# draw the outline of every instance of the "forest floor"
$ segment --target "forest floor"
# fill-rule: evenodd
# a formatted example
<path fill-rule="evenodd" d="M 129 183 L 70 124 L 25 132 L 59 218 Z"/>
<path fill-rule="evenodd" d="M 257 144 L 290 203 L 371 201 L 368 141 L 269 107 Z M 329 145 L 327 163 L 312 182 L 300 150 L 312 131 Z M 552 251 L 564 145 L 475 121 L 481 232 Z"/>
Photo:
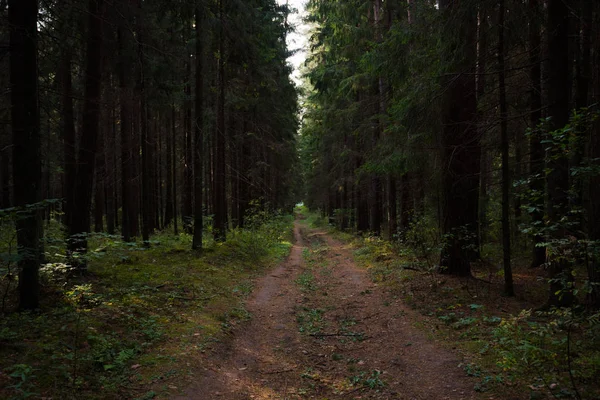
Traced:
<path fill-rule="evenodd" d="M 463 358 L 451 345 L 423 329 L 422 317 L 386 285 L 374 283 L 365 269 L 356 264 L 351 247 L 322 230 L 309 228 L 303 221 L 296 220 L 294 228 L 294 245 L 286 261 L 256 282 L 254 293 L 248 298 L 247 307 L 253 318 L 233 329 L 230 336 L 208 350 L 197 364 L 205 366 L 187 377 L 188 387 L 173 399 L 412 399 L 481 399 L 505 398 L 475 391 L 478 379 L 467 375 Z"/>

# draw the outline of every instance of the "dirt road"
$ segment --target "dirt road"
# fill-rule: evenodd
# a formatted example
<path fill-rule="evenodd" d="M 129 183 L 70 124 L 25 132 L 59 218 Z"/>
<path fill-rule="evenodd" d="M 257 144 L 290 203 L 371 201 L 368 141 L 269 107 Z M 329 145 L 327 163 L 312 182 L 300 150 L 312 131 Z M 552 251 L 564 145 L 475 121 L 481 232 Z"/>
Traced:
<path fill-rule="evenodd" d="M 294 230 L 295 242 L 288 260 L 257 282 L 256 288 L 247 305 L 253 319 L 236 329 L 231 339 L 213 349 L 205 365 L 211 365 L 179 399 L 283 399 L 476 399 L 481 397 L 473 389 L 474 381 L 465 374 L 456 355 L 435 341 L 435 336 L 416 329 L 419 317 L 381 286 L 374 285 L 365 272 L 354 264 L 351 250 L 323 232 L 309 229 L 300 222 L 296 222 Z"/>

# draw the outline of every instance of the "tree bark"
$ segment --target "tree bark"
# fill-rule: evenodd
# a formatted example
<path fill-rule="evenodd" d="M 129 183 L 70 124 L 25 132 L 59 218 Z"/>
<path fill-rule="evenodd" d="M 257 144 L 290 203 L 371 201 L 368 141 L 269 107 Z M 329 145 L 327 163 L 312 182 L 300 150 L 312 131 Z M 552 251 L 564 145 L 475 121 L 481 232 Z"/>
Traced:
<path fill-rule="evenodd" d="M 196 99 L 195 108 L 195 119 L 194 130 L 195 134 L 194 141 L 195 146 L 194 169 L 194 188 L 195 196 L 194 219 L 194 230 L 192 248 L 195 250 L 202 250 L 203 242 L 203 166 L 204 159 L 203 154 L 203 130 L 204 132 L 203 105 L 204 94 L 203 75 L 204 52 L 203 45 L 203 5 L 201 4 L 196 6 L 195 14 L 196 52 L 196 78 L 195 95 Z"/>
<path fill-rule="evenodd" d="M 103 30 L 103 18 L 102 14 L 104 0 L 89 0 L 89 19 L 86 50 L 84 100 L 81 130 L 81 138 L 78 151 L 77 165 L 71 223 L 69 229 L 69 248 L 71 252 L 83 253 L 87 252 L 87 234 L 90 229 L 90 214 L 92 191 L 94 177 L 95 161 L 99 131 L 102 66 Z M 78 263 L 81 268 L 85 268 L 86 264 L 83 259 L 79 259 Z"/>
<path fill-rule="evenodd" d="M 173 136 L 176 130 L 171 126 L 174 124 L 176 116 L 174 107 L 172 106 L 170 116 L 167 120 L 166 132 L 165 169 L 165 207 L 163 225 L 166 229 L 173 221 L 174 208 L 173 189 L 173 153 L 173 146 L 172 148 Z"/>
<path fill-rule="evenodd" d="M 182 210 L 183 228 L 186 233 L 192 234 L 193 208 L 193 163 L 192 118 L 191 89 L 192 72 L 191 65 L 191 59 L 186 59 L 186 71 L 187 81 L 184 90 L 186 98 L 185 100 L 184 123 L 184 181 L 182 197 Z"/>
<path fill-rule="evenodd" d="M 106 169 L 104 149 L 105 145 L 105 130 L 101 129 L 99 131 L 98 146 L 96 155 L 94 195 L 94 232 L 104 232 L 105 193 Z"/>
<path fill-rule="evenodd" d="M 442 233 L 445 237 L 445 244 L 440 257 L 441 272 L 453 275 L 466 276 L 471 275 L 470 260 L 477 250 L 477 227 L 480 162 L 481 151 L 477 131 L 474 127 L 477 109 L 476 105 L 475 58 L 476 20 L 474 11 L 468 3 L 441 0 L 440 7 L 448 17 L 448 46 L 458 40 L 459 45 L 457 49 L 459 60 L 453 71 L 444 78 L 443 85 L 445 92 L 442 119 L 443 128 L 441 141 L 444 169 L 442 173 L 443 209 Z M 457 55 L 448 53 L 449 60 Z"/>
<path fill-rule="evenodd" d="M 548 79 L 548 113 L 551 118 L 549 125 L 550 132 L 564 128 L 569 123 L 570 71 L 569 59 L 565 57 L 569 50 L 569 6 L 566 0 L 548 0 L 548 25 L 547 29 L 549 50 L 547 63 Z M 547 151 L 546 166 L 546 183 L 548 194 L 548 204 L 547 211 L 548 223 L 554 230 L 548 239 L 555 242 L 555 249 L 562 250 L 559 242 L 567 238 L 568 234 L 566 226 L 561 219 L 567 216 L 568 208 L 569 173 L 568 159 L 558 144 Z M 548 272 L 550 283 L 550 288 L 547 306 L 570 306 L 574 303 L 573 285 L 574 279 L 569 261 L 561 254 L 556 254 L 548 260 Z"/>
<path fill-rule="evenodd" d="M 221 242 L 226 241 L 227 216 L 226 181 L 226 170 L 225 157 L 226 147 L 225 114 L 225 58 L 224 11 L 223 0 L 219 0 L 219 12 L 220 24 L 219 47 L 218 72 L 218 90 L 219 92 L 217 106 L 217 126 L 215 142 L 214 169 L 214 177 L 215 181 L 214 188 L 214 208 L 213 233 L 215 241 Z"/>
<path fill-rule="evenodd" d="M 541 40 L 540 7 L 539 0 L 529 0 L 529 64 L 531 65 L 529 73 L 531 87 L 530 92 L 530 122 L 532 131 L 529 138 L 530 156 L 530 174 L 532 178 L 529 189 L 532 193 L 531 215 L 532 225 L 538 229 L 542 228 L 544 213 L 544 200 L 545 186 L 543 177 L 544 171 L 544 148 L 542 144 L 541 132 L 537 127 L 541 123 L 542 113 L 541 55 Z M 545 241 L 543 235 L 537 233 L 534 238 L 531 267 L 535 268 L 543 265 L 546 261 L 545 248 L 539 245 Z"/>
<path fill-rule="evenodd" d="M 61 59 L 61 64 L 59 70 L 59 78 L 62 86 L 61 103 L 62 108 L 61 117 L 61 122 L 63 134 L 64 161 L 63 165 L 64 173 L 64 190 L 63 197 L 65 198 L 64 213 L 64 222 L 66 226 L 71 226 L 71 211 L 74 199 L 73 197 L 75 186 L 76 164 L 76 137 L 72 87 L 72 76 L 71 72 L 72 52 L 67 48 L 63 53 Z"/>
<path fill-rule="evenodd" d="M 39 204 L 41 197 L 42 174 L 41 169 L 41 138 L 39 120 L 37 57 L 37 24 L 38 2 L 34 0 L 10 0 L 8 18 L 10 29 L 10 65 L 11 113 L 13 140 L 13 177 L 15 205 L 23 210 L 16 220 L 17 239 L 19 260 L 19 308 L 23 310 L 33 310 L 39 307 L 39 266 L 41 257 L 40 248 L 40 240 L 43 235 L 39 221 L 39 214 L 35 207 L 25 208 L 29 206 Z"/>
<path fill-rule="evenodd" d="M 504 286 L 504 291 L 507 296 L 514 296 L 514 291 L 511 261 L 511 242 L 510 219 L 510 190 L 511 184 L 509 158 L 508 120 L 508 112 L 506 94 L 505 45 L 505 0 L 499 0 L 498 23 L 498 47 L 497 51 L 499 74 L 498 72 L 500 120 L 501 142 L 502 174 L 502 215 L 501 219 L 502 229 L 503 264 L 505 285 Z"/>
<path fill-rule="evenodd" d="M 131 105 L 133 93 L 131 86 L 131 63 L 128 55 L 131 50 L 131 41 L 130 32 L 126 24 L 129 19 L 128 17 L 126 21 L 118 27 L 119 60 L 118 69 L 119 80 L 120 114 L 121 156 L 122 223 L 121 226 L 123 241 L 127 242 L 132 241 L 135 231 L 136 221 L 132 183 L 133 183 L 133 159 L 132 154 L 133 150 L 132 129 L 132 109 Z M 123 3 L 127 9 L 129 0 L 122 0 Z M 123 11 L 128 13 L 129 9 Z"/>

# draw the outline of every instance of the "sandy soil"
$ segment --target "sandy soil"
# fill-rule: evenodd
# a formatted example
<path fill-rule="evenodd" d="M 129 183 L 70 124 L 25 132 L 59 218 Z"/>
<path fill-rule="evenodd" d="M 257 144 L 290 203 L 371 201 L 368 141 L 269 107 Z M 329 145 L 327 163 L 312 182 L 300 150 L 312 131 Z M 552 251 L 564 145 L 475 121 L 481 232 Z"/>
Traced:
<path fill-rule="evenodd" d="M 365 272 L 354 264 L 351 250 L 325 233 L 310 229 L 297 220 L 294 231 L 295 243 L 287 260 L 256 283 L 255 290 L 247 305 L 253 319 L 236 328 L 231 337 L 212 349 L 200 363 L 211 367 L 199 372 L 191 386 L 175 399 L 218 399 L 235 400 L 258 399 L 467 399 L 490 398 L 472 390 L 476 381 L 464 374 L 459 356 L 451 351 L 450 346 L 436 342 L 435 334 L 418 329 L 419 316 L 381 286 L 374 285 Z"/>

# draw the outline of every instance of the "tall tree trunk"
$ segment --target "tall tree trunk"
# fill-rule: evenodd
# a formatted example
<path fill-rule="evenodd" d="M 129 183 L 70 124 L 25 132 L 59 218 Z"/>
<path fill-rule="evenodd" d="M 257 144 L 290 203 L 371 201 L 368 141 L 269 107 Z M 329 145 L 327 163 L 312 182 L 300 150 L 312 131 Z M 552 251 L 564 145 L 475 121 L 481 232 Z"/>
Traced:
<path fill-rule="evenodd" d="M 96 154 L 95 177 L 94 200 L 94 232 L 104 232 L 104 215 L 105 193 L 106 170 L 104 149 L 105 145 L 105 131 L 103 128 L 99 133 L 97 153 Z"/>
<path fill-rule="evenodd" d="M 177 155 L 176 146 L 177 140 L 176 119 L 177 121 L 175 108 L 173 105 L 172 112 L 172 120 L 171 122 L 172 126 L 172 130 L 171 139 L 172 143 L 171 147 L 173 152 L 171 169 L 172 173 L 173 207 L 173 224 L 174 234 L 178 236 L 178 191 L 177 189 L 178 185 L 177 160 Z"/>
<path fill-rule="evenodd" d="M 151 183 L 150 178 L 151 158 L 149 152 L 150 145 L 148 142 L 148 133 L 149 129 L 148 124 L 148 111 L 145 96 L 144 82 L 142 77 L 142 86 L 140 94 L 141 131 L 141 158 L 142 166 L 141 175 L 142 181 L 141 200 L 142 210 L 141 214 L 142 226 L 142 236 L 145 247 L 150 247 L 149 238 L 150 240 L 151 220 L 151 198 L 150 187 Z"/>
<path fill-rule="evenodd" d="M 121 227 L 123 240 L 126 242 L 131 242 L 135 233 L 136 218 L 134 205 L 133 176 L 133 159 L 132 155 L 133 151 L 132 128 L 132 108 L 131 106 L 133 93 L 131 86 L 131 64 L 129 56 L 131 49 L 131 42 L 130 31 L 127 26 L 125 21 L 118 29 L 119 59 L 118 70 L 119 80 L 120 114 L 121 165 L 122 219 Z M 123 4 L 127 7 L 130 0 L 123 0 Z"/>
<path fill-rule="evenodd" d="M 587 212 L 588 222 L 587 231 L 589 240 L 599 242 L 600 238 L 600 203 L 600 174 L 597 173 L 591 176 L 587 184 L 587 195 L 585 204 L 585 208 Z M 600 255 L 598 251 L 594 251 L 587 266 L 588 278 L 588 292 L 586 301 L 589 307 L 596 309 L 600 309 Z M 587 157 L 592 160 L 596 159 L 600 159 L 600 120 L 596 120 L 591 132 L 589 140 Z M 599 104 L 600 100 L 600 69 L 596 68 L 593 81 L 593 103 Z M 600 65 L 600 30 L 595 29 L 593 44 L 594 65 Z M 600 7 L 596 4 L 593 23 L 595 27 L 600 26 Z"/>
<path fill-rule="evenodd" d="M 87 240 L 86 235 L 90 229 L 90 212 L 93 182 L 99 132 L 102 70 L 103 26 L 102 12 L 104 5 L 104 0 L 89 0 L 89 18 L 86 49 L 85 84 L 84 93 L 84 100 L 81 130 L 81 139 L 79 145 L 77 161 L 77 171 L 75 180 L 74 199 L 69 230 L 69 251 L 74 252 L 85 253 L 87 249 Z M 82 269 L 86 267 L 85 262 L 80 259 L 78 263 Z"/>
<path fill-rule="evenodd" d="M 400 225 L 403 238 L 410 227 L 411 219 L 414 213 L 414 203 L 411 196 L 411 179 L 410 174 L 406 173 L 401 176 L 401 210 Z"/>
<path fill-rule="evenodd" d="M 192 234 L 193 210 L 193 164 L 192 129 L 192 115 L 191 92 L 191 82 L 192 78 L 191 59 L 186 59 L 186 71 L 187 81 L 184 89 L 186 98 L 185 100 L 184 123 L 184 181 L 182 197 L 183 204 L 182 210 L 183 228 L 186 233 Z"/>
<path fill-rule="evenodd" d="M 478 43 L 477 54 L 477 70 L 476 83 L 477 103 L 479 104 L 482 100 L 486 92 L 486 74 L 488 51 L 488 11 L 485 3 L 480 3 L 478 13 L 478 22 L 477 39 Z M 481 158 L 479 188 L 479 205 L 478 216 L 477 237 L 478 241 L 477 248 L 477 252 L 481 255 L 481 248 L 486 239 L 488 227 L 488 220 L 487 216 L 489 199 L 488 194 L 488 183 L 489 179 L 490 163 L 487 148 L 481 148 Z M 478 111 L 477 116 L 478 123 L 477 126 L 480 137 L 483 137 L 485 129 L 483 122 L 483 112 Z"/>
<path fill-rule="evenodd" d="M 107 127 L 106 144 L 104 154 L 105 159 L 106 173 L 105 195 L 106 199 L 106 217 L 107 233 L 111 235 L 115 235 L 117 202 L 116 182 L 116 144 L 115 103 L 111 101 L 110 116 L 111 126 Z"/>
<path fill-rule="evenodd" d="M 203 153 L 203 132 L 204 128 L 203 109 L 204 91 L 203 78 L 204 80 L 203 71 L 204 56 L 203 43 L 203 4 L 196 5 L 195 16 L 196 50 L 196 78 L 195 95 L 196 99 L 195 108 L 195 119 L 194 130 L 195 134 L 194 141 L 195 146 L 194 169 L 194 190 L 195 194 L 194 221 L 194 230 L 192 248 L 195 250 L 201 250 L 203 243 L 202 239 L 203 233 L 203 164 L 204 160 Z"/>
<path fill-rule="evenodd" d="M 64 221 L 66 226 L 71 226 L 71 211 L 74 200 L 73 196 L 75 187 L 76 165 L 76 137 L 74 111 L 73 100 L 71 67 L 72 57 L 72 53 L 69 48 L 63 52 L 61 62 L 59 73 L 62 88 L 61 101 L 62 110 L 61 115 L 61 126 L 63 133 L 64 161 L 63 167 L 64 171 L 64 190 L 63 197 L 65 198 Z"/>
<path fill-rule="evenodd" d="M 10 146 L 7 144 L 6 146 L 3 141 L 0 145 L 0 208 L 7 208 L 11 207 L 11 195 L 10 172 L 10 165 L 11 161 L 10 152 Z"/>
<path fill-rule="evenodd" d="M 225 161 L 226 143 L 225 120 L 225 58 L 224 11 L 223 0 L 219 0 L 219 12 L 220 24 L 219 47 L 218 72 L 218 83 L 219 91 L 217 107 L 217 128 L 215 140 L 215 145 L 214 166 L 215 164 L 214 205 L 213 234 L 216 241 L 221 242 L 226 240 L 227 214 L 226 183 L 226 166 Z"/>
<path fill-rule="evenodd" d="M 39 117 L 37 59 L 37 24 L 38 2 L 34 0 L 10 0 L 8 18 L 10 29 L 10 50 L 11 115 L 13 138 L 13 177 L 15 206 L 22 208 L 23 212 L 16 220 L 17 239 L 19 260 L 19 307 L 23 310 L 33 310 L 39 306 L 39 286 L 40 240 L 43 235 L 36 207 L 25 208 L 30 205 L 38 204 L 41 200 L 42 175 L 41 170 L 41 139 Z"/>
<path fill-rule="evenodd" d="M 442 151 L 444 162 L 444 168 L 442 172 L 443 208 L 443 217 L 442 232 L 446 237 L 446 242 L 441 253 L 440 266 L 442 272 L 453 275 L 464 276 L 470 275 L 470 260 L 473 256 L 477 247 L 477 227 L 480 161 L 480 143 L 474 124 L 476 117 L 476 87 L 474 73 L 475 65 L 476 15 L 472 6 L 468 3 L 440 0 L 440 7 L 448 17 L 448 37 L 454 36 L 450 41 L 459 41 L 460 45 L 456 50 L 459 54 L 448 54 L 448 61 L 458 55 L 458 63 L 453 67 L 454 71 L 445 77 L 443 83 L 445 94 L 442 116 L 443 129 L 442 136 Z"/>
<path fill-rule="evenodd" d="M 172 163 L 173 141 L 173 137 L 175 129 L 171 127 L 174 124 L 176 116 L 174 107 L 172 105 L 170 118 L 166 118 L 167 125 L 165 130 L 166 134 L 165 167 L 165 208 L 163 225 L 166 229 L 173 221 L 174 208 L 173 189 L 173 167 Z"/>
<path fill-rule="evenodd" d="M 507 296 L 514 296 L 514 291 L 511 262 L 511 242 L 510 219 L 510 190 L 511 184 L 509 158 L 508 117 L 508 112 L 506 96 L 506 90 L 505 51 L 505 0 L 499 0 L 498 23 L 498 48 L 497 52 L 499 73 L 498 72 L 500 120 L 502 167 L 502 214 L 501 218 L 502 230 L 503 264 L 505 285 L 503 290 Z"/>
<path fill-rule="evenodd" d="M 388 224 L 389 240 L 394 240 L 398 230 L 397 219 L 397 195 L 396 178 L 392 174 L 388 174 L 387 179 L 387 192 L 388 214 Z"/>
<path fill-rule="evenodd" d="M 532 131 L 529 138 L 530 156 L 530 174 L 533 178 L 529 188 L 533 194 L 531 208 L 534 211 L 530 213 L 533 225 L 538 229 L 542 228 L 544 213 L 544 198 L 545 186 L 543 177 L 544 171 L 544 149 L 540 130 L 536 127 L 541 123 L 542 113 L 541 54 L 541 12 L 539 0 L 529 0 L 529 59 L 530 69 L 529 73 L 530 81 L 530 122 Z M 545 264 L 545 247 L 539 245 L 545 241 L 543 235 L 537 233 L 534 238 L 531 267 L 535 268 Z"/>
<path fill-rule="evenodd" d="M 136 30 L 138 47 L 137 49 L 139 100 L 140 133 L 141 155 L 141 206 L 142 238 L 145 247 L 150 247 L 150 233 L 152 229 L 151 193 L 152 165 L 151 144 L 149 139 L 150 123 L 146 94 L 145 59 L 143 49 L 145 34 L 144 17 L 142 7 L 142 0 L 137 0 L 138 13 Z"/>
<path fill-rule="evenodd" d="M 548 0 L 548 60 L 547 68 L 548 74 L 548 113 L 551 118 L 549 125 L 550 132 L 564 128 L 569 123 L 570 68 L 569 59 L 565 57 L 569 50 L 569 5 L 566 0 Z M 562 218 L 567 215 L 568 208 L 569 172 L 568 159 L 559 145 L 547 151 L 546 168 L 547 172 L 546 183 L 548 194 L 548 205 L 547 210 L 548 224 L 555 229 L 548 239 L 552 241 L 561 251 L 559 242 L 567 238 L 568 232 Z M 550 283 L 549 296 L 547 306 L 570 306 L 574 302 L 573 285 L 574 280 L 570 263 L 560 254 L 548 260 L 548 272 Z"/>

